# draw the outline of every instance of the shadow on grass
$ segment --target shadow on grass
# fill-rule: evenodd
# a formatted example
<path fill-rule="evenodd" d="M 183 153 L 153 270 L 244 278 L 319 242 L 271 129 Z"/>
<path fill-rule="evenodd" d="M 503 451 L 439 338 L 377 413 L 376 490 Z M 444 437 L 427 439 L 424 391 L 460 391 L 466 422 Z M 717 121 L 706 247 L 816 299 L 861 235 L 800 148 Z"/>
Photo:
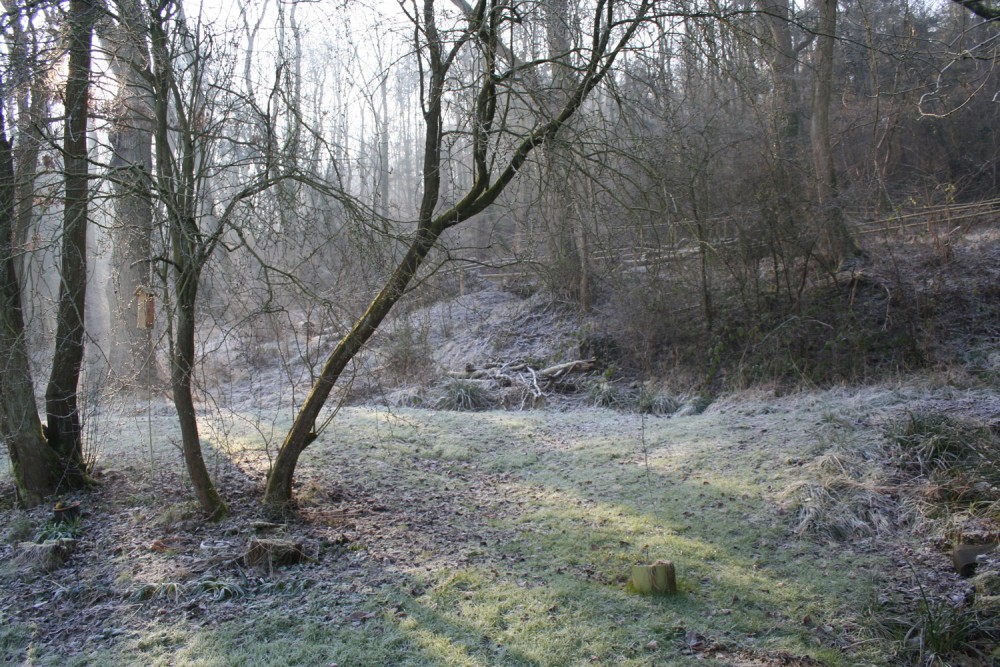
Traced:
<path fill-rule="evenodd" d="M 247 617 L 204 628 L 155 620 L 138 639 L 92 656 L 85 664 L 310 665 L 573 665 L 726 664 L 691 650 L 690 636 L 760 655 L 775 651 L 814 656 L 832 666 L 876 662 L 886 657 L 873 647 L 864 655 L 842 653 L 837 647 L 838 622 L 845 609 L 859 608 L 867 594 L 863 570 L 872 563 L 846 552 L 792 538 L 769 493 L 756 486 L 778 463 L 737 446 L 735 434 L 725 431 L 681 450 L 670 445 L 679 423 L 662 420 L 651 423 L 646 453 L 620 428 L 627 420 L 615 417 L 610 429 L 592 429 L 559 415 L 544 416 L 492 413 L 470 416 L 407 412 L 386 427 L 385 416 L 355 411 L 310 450 L 301 472 L 328 485 L 351 489 L 358 504 L 384 506 L 382 511 L 359 515 L 356 544 L 368 553 L 367 558 L 324 565 L 323 575 L 347 587 L 375 574 L 389 581 L 357 603 L 343 604 L 332 592 L 263 597 L 247 605 Z M 668 557 L 676 563 L 683 595 L 671 598 L 637 596 L 624 590 L 630 565 Z M 256 477 L 236 471 L 233 483 L 248 486 Z M 693 422 L 681 422 L 685 433 L 697 431 Z M 351 617 L 360 607 L 374 616 Z"/>
<path fill-rule="evenodd" d="M 617 433 L 579 434 L 566 441 L 507 413 L 476 415 L 491 422 L 490 432 L 471 440 L 461 422 L 450 432 L 453 417 L 406 413 L 381 431 L 392 435 L 371 454 L 387 465 L 367 468 L 377 485 L 410 488 L 421 484 L 427 497 L 445 497 L 444 504 L 459 504 L 483 476 L 462 471 L 487 469 L 504 480 L 494 490 L 505 496 L 451 520 L 463 525 L 468 534 L 486 534 L 494 544 L 475 550 L 463 576 L 483 579 L 479 589 L 463 592 L 467 597 L 442 602 L 428 601 L 436 615 L 426 624 L 454 627 L 458 620 L 477 619 L 484 643 L 509 647 L 512 620 L 492 607 L 503 606 L 501 598 L 512 598 L 509 581 L 522 581 L 548 602 L 557 597 L 560 603 L 535 605 L 521 622 L 538 628 L 519 642 L 527 657 L 566 627 L 581 636 L 607 634 L 607 627 L 648 626 L 664 609 L 681 610 L 671 623 L 747 650 L 774 650 L 814 656 L 834 664 L 854 664 L 858 658 L 840 653 L 838 632 L 869 599 L 866 569 L 874 564 L 846 549 L 827 548 L 792 536 L 776 507 L 773 494 L 755 486 L 780 463 L 753 454 L 753 446 L 737 447 L 736 434 L 724 432 L 709 454 L 670 450 L 668 427 L 649 448 L 650 464 L 645 465 L 635 446 Z M 674 560 L 686 595 L 682 607 L 623 593 L 630 566 L 660 558 Z M 580 661 L 603 652 L 563 643 L 553 647 L 541 663 L 568 652 Z M 646 644 L 642 631 L 616 637 L 614 651 Z M 430 645 L 448 641 L 416 626 L 413 631 Z M 442 609 L 451 603 L 470 608 L 459 616 Z M 418 464 L 429 459 L 442 464 L 432 472 Z M 437 571 L 438 586 L 454 573 Z M 403 513 L 415 508 L 400 505 L 389 511 Z M 394 418 L 374 415 L 369 422 Z M 564 613 L 544 611 L 553 606 Z"/>

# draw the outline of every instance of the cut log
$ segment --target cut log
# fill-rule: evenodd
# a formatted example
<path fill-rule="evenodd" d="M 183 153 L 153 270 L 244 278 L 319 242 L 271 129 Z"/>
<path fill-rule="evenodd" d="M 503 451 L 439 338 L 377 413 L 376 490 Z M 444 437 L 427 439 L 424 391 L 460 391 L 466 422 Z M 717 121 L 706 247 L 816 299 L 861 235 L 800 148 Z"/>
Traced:
<path fill-rule="evenodd" d="M 658 560 L 651 565 L 637 565 L 632 567 L 630 585 L 636 592 L 644 594 L 651 594 L 672 595 L 677 593 L 675 566 L 671 561 Z"/>

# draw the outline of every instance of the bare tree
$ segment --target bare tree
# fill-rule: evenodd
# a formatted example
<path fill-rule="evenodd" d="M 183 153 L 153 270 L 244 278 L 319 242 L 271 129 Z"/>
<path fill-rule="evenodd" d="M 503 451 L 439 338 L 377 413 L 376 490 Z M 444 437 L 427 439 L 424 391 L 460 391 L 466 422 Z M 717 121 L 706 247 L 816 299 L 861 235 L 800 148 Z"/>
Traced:
<path fill-rule="evenodd" d="M 85 468 L 77 396 L 83 354 L 87 232 L 89 195 L 87 150 L 88 104 L 92 27 L 96 15 L 90 0 L 71 0 L 67 16 L 69 61 L 64 103 L 66 117 L 63 148 L 65 175 L 59 305 L 55 353 L 46 395 L 47 424 L 43 432 L 34 395 L 19 280 L 23 232 L 19 230 L 16 202 L 29 196 L 23 188 L 18 196 L 13 152 L 6 136 L 4 118 L 0 115 L 0 256 L 3 266 L 3 284 L 0 316 L 3 320 L 0 353 L 4 361 L 2 380 L 3 409 L 0 426 L 8 445 L 19 496 L 26 505 L 36 504 L 61 488 L 78 488 L 88 481 Z M 37 153 L 22 151 L 22 159 L 37 159 Z M 24 121 L 30 120 L 32 111 L 29 105 Z M 30 212 L 20 214 L 30 219 Z M 25 173 L 33 170 L 26 164 Z"/>
<path fill-rule="evenodd" d="M 651 2 L 598 1 L 590 17 L 590 43 L 566 58 L 575 58 L 570 65 L 577 73 L 577 80 L 560 107 L 524 131 L 504 125 L 503 97 L 522 92 L 511 90 L 525 66 L 509 63 L 505 68 L 498 54 L 506 32 L 517 19 L 512 3 L 479 1 L 464 26 L 452 32 L 438 29 L 439 15 L 432 0 L 426 0 L 420 8 L 415 3 L 407 9 L 413 28 L 415 53 L 420 55 L 424 131 L 422 198 L 415 231 L 403 257 L 362 316 L 329 355 L 317 381 L 298 414 L 270 470 L 264 501 L 269 510 L 282 512 L 292 499 L 292 481 L 299 456 L 317 436 L 317 419 L 341 373 L 372 335 L 402 296 L 442 234 L 487 209 L 508 186 L 533 150 L 551 141 L 605 77 L 646 19 Z M 469 110 L 473 168 L 472 186 L 458 198 L 441 207 L 443 161 L 442 138 L 446 130 L 445 103 L 450 95 L 450 74 L 462 49 L 474 49 L 480 69 L 474 103 Z"/>
<path fill-rule="evenodd" d="M 89 195 L 89 172 L 87 134 L 89 114 L 89 100 L 91 44 L 97 9 L 91 0 L 71 0 L 67 19 L 69 26 L 69 60 L 65 99 L 65 122 L 63 155 L 65 166 L 65 201 L 62 238 L 60 281 L 55 352 L 45 398 L 47 422 L 45 434 L 49 444 L 66 464 L 66 484 L 71 487 L 83 484 L 85 480 L 81 426 L 77 397 L 84 350 L 84 318 L 87 277 L 87 243 Z"/>
<path fill-rule="evenodd" d="M 196 335 L 206 271 L 218 251 L 243 252 L 263 264 L 265 274 L 273 270 L 258 253 L 254 235 L 265 230 L 267 224 L 246 221 L 257 197 L 281 184 L 299 184 L 316 187 L 333 199 L 344 199 L 336 188 L 325 185 L 298 167 L 301 156 L 290 153 L 298 144 L 295 126 L 282 143 L 277 115 L 296 95 L 284 92 L 286 65 L 280 62 L 266 103 L 259 107 L 255 98 L 227 84 L 234 79 L 234 58 L 215 58 L 204 25 L 187 23 L 180 2 L 171 1 L 152 7 L 148 17 L 152 71 L 146 74 L 152 88 L 155 159 L 151 190 L 164 224 L 167 250 L 158 259 L 167 288 L 170 318 L 166 328 L 170 352 L 171 388 L 181 430 L 182 452 L 200 506 L 212 518 L 222 517 L 228 509 L 209 475 L 202 451 L 194 395 L 195 373 L 199 357 Z M 277 192 L 276 205 L 291 206 L 290 191 Z M 280 276 L 290 279 L 288 273 L 275 269 Z M 275 212 L 277 220 L 291 220 Z"/>

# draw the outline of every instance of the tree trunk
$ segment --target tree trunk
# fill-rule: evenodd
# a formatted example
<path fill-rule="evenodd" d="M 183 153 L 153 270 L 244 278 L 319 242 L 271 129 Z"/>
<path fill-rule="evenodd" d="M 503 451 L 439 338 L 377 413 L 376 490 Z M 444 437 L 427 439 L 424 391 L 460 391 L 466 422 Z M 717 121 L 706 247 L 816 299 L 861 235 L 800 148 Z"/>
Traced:
<path fill-rule="evenodd" d="M 16 3 L 4 0 L 3 5 L 12 16 L 20 10 L 24 12 L 24 27 L 19 19 L 9 22 L 11 37 L 9 41 L 10 61 L 15 69 L 29 73 L 30 79 L 14 87 L 13 91 L 18 111 L 16 144 L 13 149 L 16 186 L 16 215 L 13 234 L 14 247 L 18 249 L 20 257 L 16 264 L 18 281 L 22 289 L 22 317 L 29 340 L 44 340 L 43 332 L 50 328 L 42 319 L 43 312 L 34 313 L 30 285 L 32 250 L 38 250 L 29 240 L 35 215 L 35 200 L 39 153 L 44 142 L 51 97 L 47 76 L 40 59 L 38 30 L 45 30 L 35 24 L 38 9 L 29 4 L 19 9 Z"/>
<path fill-rule="evenodd" d="M 788 0 L 758 0 L 771 36 L 771 43 L 766 46 L 765 53 L 771 73 L 773 84 L 771 122 L 775 145 L 775 153 L 783 169 L 792 170 L 794 165 L 788 164 L 801 154 L 800 140 L 802 129 L 798 82 L 796 76 L 798 53 L 803 47 L 796 47 L 793 43 L 790 25 L 791 18 Z"/>
<path fill-rule="evenodd" d="M 45 440 L 35 398 L 21 306 L 21 292 L 17 274 L 19 254 L 13 243 L 15 224 L 15 181 L 12 149 L 4 131 L 3 113 L 0 107 L 0 435 L 7 446 L 19 501 L 29 507 L 39 504 L 57 491 L 61 477 L 61 466 L 58 457 Z"/>
<path fill-rule="evenodd" d="M 28 34 L 23 30 L 22 21 L 16 18 L 8 23 L 10 34 L 8 42 L 10 69 L 29 79 L 15 83 L 11 90 L 4 90 L 4 94 L 12 94 L 17 108 L 17 142 L 13 149 L 16 190 L 16 214 L 13 240 L 16 247 L 24 246 L 27 241 L 34 208 L 34 191 L 40 147 L 45 141 L 44 132 L 50 97 L 44 73 L 39 62 L 40 56 L 35 23 L 37 8 L 29 4 L 22 8 L 9 0 L 3 0 L 2 5 L 12 18 L 20 12 L 24 12 L 24 24 L 28 26 Z M 24 281 L 23 273 L 19 273 L 19 280 Z"/>
<path fill-rule="evenodd" d="M 106 288 L 110 317 L 110 340 L 108 356 L 112 375 L 118 384 L 146 386 L 153 380 L 154 349 L 149 331 L 135 327 L 136 289 L 141 286 L 151 290 L 150 268 L 153 226 L 153 209 L 150 187 L 152 168 L 152 102 L 149 87 L 143 76 L 149 66 L 142 9 L 135 0 L 117 0 L 118 22 L 105 21 L 99 24 L 98 32 L 110 57 L 111 68 L 117 78 L 118 90 L 110 142 L 112 150 L 111 171 L 114 196 L 113 205 L 111 278 Z"/>
<path fill-rule="evenodd" d="M 55 355 L 46 393 L 47 437 L 49 443 L 66 465 L 65 482 L 70 488 L 84 485 L 86 478 L 83 459 L 81 426 L 77 402 L 80 373 L 84 349 L 84 315 L 87 274 L 88 178 L 87 147 L 88 102 L 92 29 L 96 10 L 90 0 L 71 0 L 68 18 L 70 35 L 68 75 L 65 96 L 66 113 L 64 147 L 65 172 L 65 200 Z"/>
<path fill-rule="evenodd" d="M 292 484 L 294 472 L 300 454 L 316 438 L 316 419 L 344 369 L 350 361 L 371 337 L 396 303 L 400 300 L 417 271 L 443 230 L 438 227 L 421 227 L 403 259 L 363 315 L 330 355 L 283 443 L 269 473 L 264 502 L 270 513 L 280 514 L 287 508 L 292 498 Z"/>
<path fill-rule="evenodd" d="M 190 260 L 180 256 L 186 251 L 177 247 L 187 242 L 175 236 L 175 275 L 176 324 L 172 354 L 171 377 L 173 399 L 181 431 L 183 454 L 196 496 L 202 509 L 213 519 L 221 518 L 227 511 L 226 505 L 212 483 L 202 453 L 197 418 L 192 391 L 192 376 L 196 354 L 195 341 L 195 308 L 200 277 L 197 270 L 190 266 Z"/>
<path fill-rule="evenodd" d="M 571 288 L 581 311 L 585 313 L 590 310 L 589 252 L 585 222 L 581 214 L 574 215 L 571 199 L 577 196 L 572 179 L 574 175 L 570 150 L 558 142 L 552 142 L 547 155 L 545 191 L 543 200 L 547 205 L 546 219 L 556 225 L 554 243 L 555 259 L 561 270 L 556 275 L 557 284 L 572 276 Z M 561 108 L 576 86 L 572 69 L 562 62 L 572 47 L 570 32 L 570 12 L 568 0 L 548 0 L 544 3 L 548 56 L 553 62 L 549 94 L 550 113 L 554 115 Z"/>
<path fill-rule="evenodd" d="M 817 0 L 819 12 L 819 25 L 816 52 L 816 75 L 810 131 L 817 200 L 820 210 L 826 256 L 835 264 L 859 252 L 844 221 L 842 209 L 838 200 L 836 179 L 831 147 L 830 115 L 837 14 L 837 0 Z"/>

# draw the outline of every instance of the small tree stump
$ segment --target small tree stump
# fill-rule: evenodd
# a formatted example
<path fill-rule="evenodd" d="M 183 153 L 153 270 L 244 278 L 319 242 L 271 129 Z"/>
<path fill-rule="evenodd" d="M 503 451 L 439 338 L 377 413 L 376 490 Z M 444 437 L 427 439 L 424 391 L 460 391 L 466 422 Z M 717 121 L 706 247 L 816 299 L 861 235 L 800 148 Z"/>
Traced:
<path fill-rule="evenodd" d="M 53 519 L 56 524 L 68 523 L 80 518 L 81 514 L 80 503 L 73 503 L 65 504 L 61 502 L 56 504 L 53 510 Z"/>
<path fill-rule="evenodd" d="M 243 557 L 244 563 L 249 567 L 264 565 L 271 567 L 297 564 L 306 559 L 301 543 L 288 540 L 274 539 L 264 539 L 255 537 L 250 539 L 247 550 Z"/>
<path fill-rule="evenodd" d="M 644 594 L 651 594 L 672 595 L 677 593 L 675 566 L 671 561 L 658 560 L 651 565 L 637 565 L 632 567 L 630 585 L 636 592 Z"/>
<path fill-rule="evenodd" d="M 995 543 L 977 545 L 959 544 L 955 546 L 952 555 L 952 561 L 956 572 L 966 578 L 972 577 L 975 573 L 979 557 L 988 554 L 997 549 L 1000 544 Z"/>

